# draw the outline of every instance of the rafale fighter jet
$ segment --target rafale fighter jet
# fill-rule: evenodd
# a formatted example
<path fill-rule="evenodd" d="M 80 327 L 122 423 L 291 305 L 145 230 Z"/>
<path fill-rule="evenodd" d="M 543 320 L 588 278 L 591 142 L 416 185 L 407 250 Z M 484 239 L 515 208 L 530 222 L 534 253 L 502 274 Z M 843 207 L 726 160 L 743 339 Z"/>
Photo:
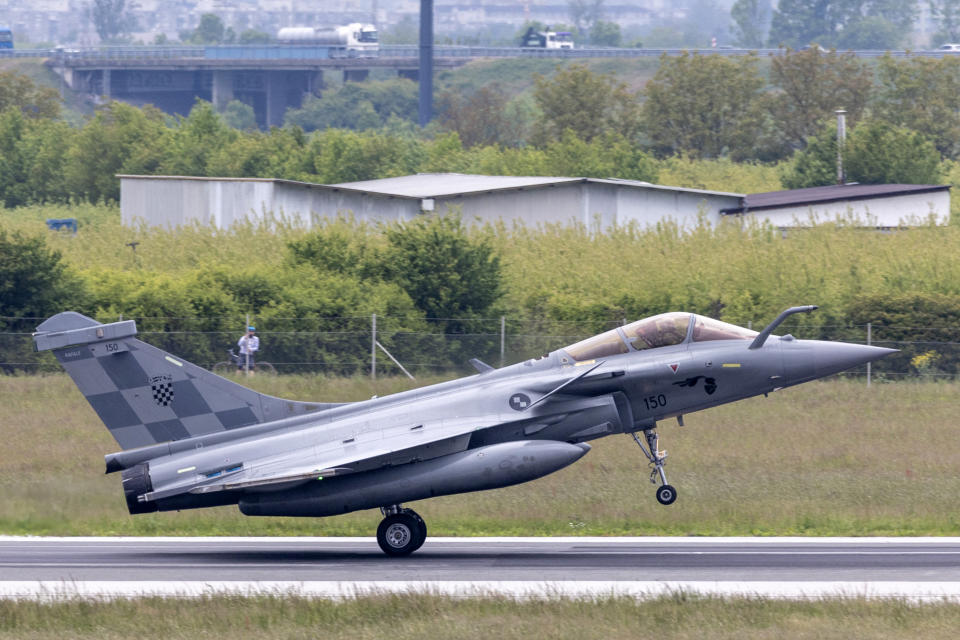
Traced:
<path fill-rule="evenodd" d="M 293 402 L 257 393 L 134 338 L 137 329 L 133 320 L 103 324 L 74 312 L 63 312 L 43 322 L 33 336 L 37 350 L 52 350 L 123 450 L 106 456 L 106 473 L 119 472 L 131 514 L 237 504 L 244 515 L 326 516 L 379 507 L 385 516 L 377 530 L 378 544 L 387 555 L 405 556 L 423 545 L 428 530 L 421 517 L 401 503 L 433 497 L 503 487 L 539 478 L 575 462 L 591 449 L 586 441 L 613 434 L 631 434 L 648 460 L 660 503 L 670 505 L 678 492 L 667 482 L 655 427 L 658 421 L 700 410 L 816 379 L 880 358 L 893 349 L 770 335 L 789 314 L 815 310 L 809 306 L 787 309 L 760 333 L 691 313 L 667 313 L 634 322 L 531 360 L 498 369 L 473 360 L 477 375 L 370 400 L 345 404 Z"/>

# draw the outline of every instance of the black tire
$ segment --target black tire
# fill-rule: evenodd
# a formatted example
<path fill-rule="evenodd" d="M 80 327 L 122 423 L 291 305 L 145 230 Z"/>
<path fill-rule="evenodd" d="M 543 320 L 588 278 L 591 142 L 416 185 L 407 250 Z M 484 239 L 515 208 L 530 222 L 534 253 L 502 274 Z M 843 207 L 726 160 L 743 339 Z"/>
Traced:
<path fill-rule="evenodd" d="M 402 512 L 388 516 L 381 521 L 377 531 L 377 540 L 378 544 L 385 554 L 396 557 L 409 555 L 418 548 L 417 542 L 421 539 L 421 527 L 418 519 L 406 512 Z"/>
<path fill-rule="evenodd" d="M 277 375 L 277 372 L 275 368 L 271 363 L 267 362 L 260 362 L 256 364 L 255 371 L 268 375 Z"/>
<path fill-rule="evenodd" d="M 409 509 L 405 509 L 404 512 L 412 516 L 416 519 L 419 526 L 419 533 L 417 537 L 413 551 L 418 550 L 425 542 L 427 535 L 427 525 L 421 516 L 416 512 Z"/>
<path fill-rule="evenodd" d="M 669 505 L 676 501 L 677 493 L 674 487 L 667 484 L 668 485 L 663 485 L 657 489 L 656 496 L 658 501 L 663 505 Z"/>
<path fill-rule="evenodd" d="M 213 365 L 211 369 L 212 372 L 218 375 L 223 376 L 226 374 L 233 373 L 236 369 L 236 365 L 231 362 L 222 361 L 224 362 L 219 362 Z"/>

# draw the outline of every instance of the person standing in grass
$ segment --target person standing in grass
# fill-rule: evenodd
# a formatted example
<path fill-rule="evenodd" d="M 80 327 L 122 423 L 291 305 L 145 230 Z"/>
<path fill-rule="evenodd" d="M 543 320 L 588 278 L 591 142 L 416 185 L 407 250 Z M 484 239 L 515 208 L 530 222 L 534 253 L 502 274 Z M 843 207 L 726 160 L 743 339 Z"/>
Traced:
<path fill-rule="evenodd" d="M 238 371 L 246 370 L 248 374 L 253 372 L 255 365 L 255 354 L 259 349 L 259 338 L 255 333 L 256 329 L 252 326 L 247 326 L 247 332 L 238 341 L 240 356 L 238 360 Z"/>

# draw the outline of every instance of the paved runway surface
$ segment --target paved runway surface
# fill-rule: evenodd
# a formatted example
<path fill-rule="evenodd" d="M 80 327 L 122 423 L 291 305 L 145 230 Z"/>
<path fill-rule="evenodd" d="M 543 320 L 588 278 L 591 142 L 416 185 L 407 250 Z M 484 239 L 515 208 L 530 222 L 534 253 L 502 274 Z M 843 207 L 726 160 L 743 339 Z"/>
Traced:
<path fill-rule="evenodd" d="M 960 594 L 960 538 L 459 538 L 432 538 L 413 556 L 398 559 L 385 557 L 371 538 L 62 538 L 0 537 L 0 586 L 17 584 L 98 583 L 125 584 L 127 589 L 139 584 L 248 584 L 341 583 L 353 585 L 394 583 L 432 585 L 443 583 L 486 585 L 497 583 L 531 584 L 703 584 L 710 583 L 762 585 L 763 591 L 817 584 L 848 585 L 905 584 L 939 593 Z"/>

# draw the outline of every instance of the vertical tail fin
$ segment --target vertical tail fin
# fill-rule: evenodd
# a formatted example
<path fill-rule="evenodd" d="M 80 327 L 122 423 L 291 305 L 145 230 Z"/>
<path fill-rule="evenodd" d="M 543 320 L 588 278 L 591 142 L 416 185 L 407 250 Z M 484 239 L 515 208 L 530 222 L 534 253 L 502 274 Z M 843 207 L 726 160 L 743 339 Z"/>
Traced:
<path fill-rule="evenodd" d="M 134 320 L 103 324 L 75 312 L 63 312 L 48 319 L 38 326 L 34 339 L 37 351 L 51 350 L 122 448 L 126 449 L 213 433 L 331 408 L 338 404 L 293 402 L 262 394 L 220 377 L 137 339 Z"/>

